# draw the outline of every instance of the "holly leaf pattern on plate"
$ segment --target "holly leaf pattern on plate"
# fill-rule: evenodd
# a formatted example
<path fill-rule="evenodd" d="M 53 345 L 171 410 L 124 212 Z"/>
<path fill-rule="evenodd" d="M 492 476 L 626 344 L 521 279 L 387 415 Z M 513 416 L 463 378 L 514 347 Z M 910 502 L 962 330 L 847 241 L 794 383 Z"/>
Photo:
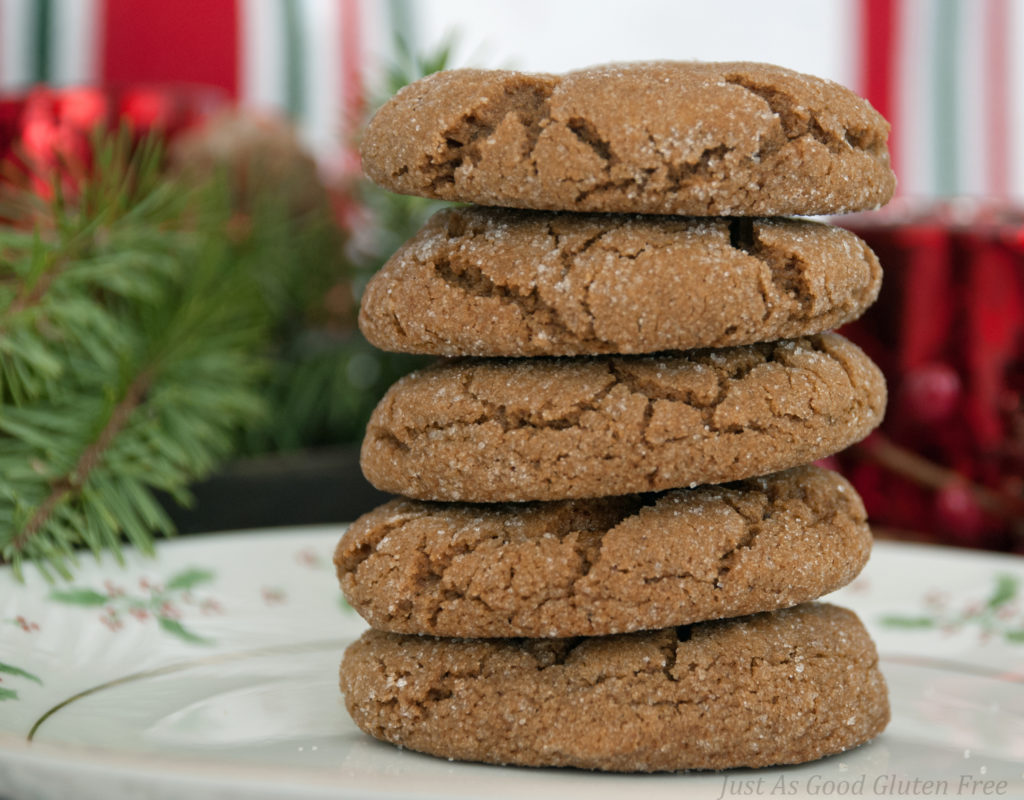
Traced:
<path fill-rule="evenodd" d="M 1005 605 L 1010 602 L 1016 597 L 1018 590 L 1018 580 L 1015 576 L 1007 574 L 1001 574 L 997 576 L 995 588 L 986 605 L 990 609 L 996 609 Z"/>
<path fill-rule="evenodd" d="M 889 627 L 912 629 L 925 629 L 935 627 L 936 623 L 933 618 L 920 616 L 920 617 L 893 615 L 888 615 L 882 618 L 881 623 Z"/>
<path fill-rule="evenodd" d="M 924 602 L 930 613 L 922 614 L 890 614 L 882 616 L 879 621 L 886 627 L 910 630 L 914 629 L 925 630 L 939 629 L 947 633 L 954 633 L 971 627 L 978 632 L 982 642 L 992 639 L 1000 639 L 1010 644 L 1024 644 L 1024 615 L 1016 602 L 1019 596 L 1020 582 L 1019 576 L 1007 573 L 996 573 L 993 577 L 994 585 L 986 600 L 971 600 L 959 608 L 951 608 L 939 593 L 932 591 L 927 594 Z"/>
<path fill-rule="evenodd" d="M 188 590 L 196 586 L 204 583 L 208 583 L 214 580 L 214 573 L 208 570 L 197 568 L 190 568 L 178 573 L 167 580 L 165 587 L 166 591 Z"/>
<path fill-rule="evenodd" d="M 182 641 L 194 644 L 211 644 L 214 640 L 201 636 L 188 628 L 179 620 L 189 607 L 202 613 L 221 613 L 220 604 L 210 597 L 196 597 L 192 592 L 197 586 L 214 582 L 216 575 L 212 570 L 191 566 L 180 570 L 161 583 L 146 577 L 138 579 L 138 590 L 134 591 L 108 579 L 104 584 L 105 592 L 87 587 L 72 587 L 68 589 L 52 591 L 49 595 L 50 600 L 71 605 L 101 609 L 100 622 L 112 631 L 119 631 L 131 620 L 142 622 L 155 619 L 161 630 L 174 636 Z"/>
<path fill-rule="evenodd" d="M 209 644 L 213 641 L 198 635 L 187 629 L 177 620 L 166 617 L 158 617 L 158 625 L 165 631 L 176 636 L 186 642 L 197 644 Z"/>
<path fill-rule="evenodd" d="M 37 676 L 25 670 L 0 661 L 0 674 L 26 679 L 42 685 L 42 680 Z M 0 685 L 0 701 L 19 699 L 17 691 Z"/>
<path fill-rule="evenodd" d="M 86 588 L 74 588 L 64 591 L 54 591 L 50 593 L 49 598 L 54 601 L 73 605 L 86 606 L 102 606 L 107 604 L 110 598 L 105 594 Z"/>
<path fill-rule="evenodd" d="M 35 675 L 24 670 L 2 662 L 0 662 L 0 673 L 16 676 L 28 679 L 41 685 L 42 683 L 41 679 Z"/>

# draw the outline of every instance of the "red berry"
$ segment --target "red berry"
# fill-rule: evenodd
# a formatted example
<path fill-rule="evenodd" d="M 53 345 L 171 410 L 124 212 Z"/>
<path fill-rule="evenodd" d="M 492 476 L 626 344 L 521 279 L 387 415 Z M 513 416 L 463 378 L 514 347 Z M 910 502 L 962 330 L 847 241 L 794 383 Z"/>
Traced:
<path fill-rule="evenodd" d="M 122 97 L 120 111 L 122 116 L 131 122 L 136 131 L 147 131 L 154 128 L 165 129 L 169 127 L 173 121 L 174 111 L 174 102 L 171 96 L 167 93 L 154 88 L 137 87 L 127 90 Z"/>
<path fill-rule="evenodd" d="M 948 419 L 956 410 L 962 394 L 962 383 L 960 377 L 954 369 L 946 364 L 937 362 L 920 366 L 912 370 L 905 376 L 900 391 L 899 401 L 901 411 L 915 421 L 922 424 L 931 424 Z"/>
<path fill-rule="evenodd" d="M 98 89 L 85 87 L 65 90 L 60 96 L 60 103 L 59 116 L 61 121 L 77 131 L 89 133 L 97 126 L 106 121 L 108 101 L 107 96 Z"/>
<path fill-rule="evenodd" d="M 981 546 L 985 525 L 985 515 L 967 484 L 961 481 L 954 481 L 938 491 L 935 497 L 934 506 L 937 524 L 950 535 L 957 544 Z"/>

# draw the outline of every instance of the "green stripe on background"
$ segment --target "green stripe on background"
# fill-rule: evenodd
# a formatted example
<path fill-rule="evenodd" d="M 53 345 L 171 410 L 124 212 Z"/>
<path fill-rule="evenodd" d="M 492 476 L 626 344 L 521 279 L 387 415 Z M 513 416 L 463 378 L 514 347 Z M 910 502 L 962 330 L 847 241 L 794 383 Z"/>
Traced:
<path fill-rule="evenodd" d="M 48 83 L 51 78 L 51 39 L 53 23 L 53 17 L 52 0 L 35 0 L 33 48 L 30 76 L 30 83 Z"/>
<path fill-rule="evenodd" d="M 298 0 L 281 0 L 285 51 L 285 108 L 293 121 L 301 120 L 306 110 L 305 57 L 299 5 Z"/>
<path fill-rule="evenodd" d="M 957 111 L 958 69 L 961 59 L 958 38 L 960 4 L 958 0 L 935 0 L 936 18 L 933 61 L 935 160 L 934 166 L 935 192 L 938 196 L 952 196 L 960 192 L 958 154 L 959 124 Z"/>
<path fill-rule="evenodd" d="M 387 14 L 391 27 L 392 36 L 398 38 L 406 44 L 411 52 L 416 52 L 413 37 L 415 31 L 412 6 L 410 0 L 388 0 L 387 7 Z"/>

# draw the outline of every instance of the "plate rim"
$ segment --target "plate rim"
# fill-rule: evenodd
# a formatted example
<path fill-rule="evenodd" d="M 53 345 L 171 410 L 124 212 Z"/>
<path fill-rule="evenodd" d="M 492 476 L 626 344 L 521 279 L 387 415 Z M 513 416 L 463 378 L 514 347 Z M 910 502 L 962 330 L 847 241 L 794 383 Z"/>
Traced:
<path fill-rule="evenodd" d="M 126 779 L 157 781 L 156 785 L 189 787 L 220 785 L 239 790 L 256 787 L 302 790 L 309 796 L 327 795 L 338 798 L 373 796 L 379 798 L 408 796 L 404 793 L 417 782 L 415 776 L 387 775 L 382 785 L 368 786 L 362 783 L 347 785 L 339 780 L 338 767 L 305 768 L 293 766 L 234 762 L 229 760 L 207 760 L 182 754 L 141 752 L 99 746 L 27 740 L 23 734 L 0 730 L 0 764 L 18 764 L 38 769 L 55 769 L 70 775 L 82 770 L 86 775 L 99 772 Z M 301 534 L 311 537 L 341 536 L 350 523 L 330 523 L 289 527 L 262 528 L 186 535 L 159 541 L 152 558 L 140 553 L 139 564 L 156 564 L 164 549 L 177 550 L 220 546 L 230 541 L 254 537 L 264 540 L 287 539 Z M 1003 570 L 1024 571 L 1024 554 L 978 551 L 954 546 L 880 539 L 873 542 L 872 559 L 878 551 L 895 556 L 950 559 Z M 255 652 L 265 647 L 225 650 L 222 654 L 244 656 L 247 651 Z M 13 577 L 10 565 L 1 565 L 0 574 Z M 880 655 L 883 663 L 899 654 L 891 651 Z M 885 731 L 866 746 L 886 740 Z M 1024 685 L 1024 670 L 1012 682 Z M 418 792 L 416 797 L 431 797 L 435 795 Z M 102 561 L 93 562 L 98 567 L 104 566 Z M 580 775 L 594 774 L 583 770 Z"/>

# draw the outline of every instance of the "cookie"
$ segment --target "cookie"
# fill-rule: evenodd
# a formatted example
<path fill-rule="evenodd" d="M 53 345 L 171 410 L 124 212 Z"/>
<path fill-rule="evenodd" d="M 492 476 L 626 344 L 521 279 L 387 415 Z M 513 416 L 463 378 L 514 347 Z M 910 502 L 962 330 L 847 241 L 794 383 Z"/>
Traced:
<path fill-rule="evenodd" d="M 886 396 L 883 374 L 860 349 L 837 334 L 828 333 L 804 338 L 732 348 L 643 356 L 603 356 L 557 359 L 451 359 L 406 375 L 390 388 L 371 415 L 361 453 L 361 466 L 367 479 L 380 490 L 420 499 L 477 502 L 553 500 L 629 494 L 732 481 L 786 469 L 830 455 L 861 439 L 881 422 Z"/>
<path fill-rule="evenodd" d="M 371 343 L 384 350 L 440 355 L 513 356 L 629 354 L 748 344 L 823 332 L 857 318 L 876 298 L 881 282 L 880 264 L 867 245 L 848 231 L 809 220 L 694 218 L 555 213 L 466 207 L 440 210 L 370 281 L 361 300 L 360 329 Z"/>
<path fill-rule="evenodd" d="M 838 84 L 776 66 L 752 63 L 649 62 L 598 66 L 560 76 L 495 70 L 461 69 L 435 73 L 403 88 L 370 120 L 361 148 L 363 169 L 373 181 L 395 192 L 486 205 L 553 210 L 698 215 L 770 216 L 828 214 L 876 208 L 890 199 L 896 186 L 887 148 L 888 124 L 866 101 Z"/>
<path fill-rule="evenodd" d="M 356 520 L 339 542 L 334 558 L 344 595 L 373 628 L 391 632 L 456 637 L 556 637 L 591 636 L 663 628 L 781 608 L 816 599 L 851 582 L 867 561 L 872 545 L 865 510 L 853 487 L 839 474 L 809 466 L 726 486 L 675 490 L 660 494 L 512 505 L 443 504 L 397 498 Z"/>
<path fill-rule="evenodd" d="M 881 733 L 889 719 L 887 692 L 874 644 L 853 612 L 826 604 L 806 604 L 785 610 L 658 631 L 574 639 L 446 639 L 369 631 L 347 649 L 339 672 L 346 705 L 355 723 L 368 734 L 402 747 L 452 759 L 532 766 L 569 766 L 610 771 L 643 772 L 766 766 L 810 761 L 857 746 Z"/>

